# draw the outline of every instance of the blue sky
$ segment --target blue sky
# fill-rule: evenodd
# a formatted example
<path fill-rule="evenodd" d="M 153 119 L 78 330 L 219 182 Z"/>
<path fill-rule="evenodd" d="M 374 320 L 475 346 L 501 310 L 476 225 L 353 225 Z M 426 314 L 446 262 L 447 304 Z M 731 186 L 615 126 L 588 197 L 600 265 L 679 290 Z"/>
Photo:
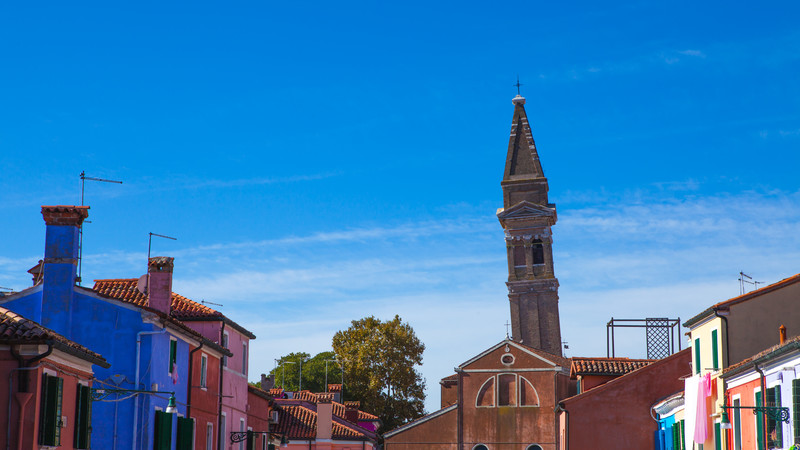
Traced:
<path fill-rule="evenodd" d="M 688 318 L 715 302 L 737 294 L 740 269 L 767 283 L 799 272 L 800 154 L 800 32 L 796 2 L 744 3 L 503 3 L 463 2 L 370 2 L 228 2 L 141 2 L 134 4 L 31 2 L 0 7 L 0 37 L 3 69 L 0 73 L 0 207 L 0 286 L 19 290 L 29 285 L 26 271 L 41 257 L 45 233 L 39 205 L 80 203 L 79 174 L 125 181 L 122 185 L 86 183 L 86 203 L 92 207 L 85 233 L 83 279 L 139 276 L 145 271 L 148 231 L 178 237 L 178 241 L 153 240 L 153 254 L 176 256 L 174 290 L 191 298 L 223 304 L 222 311 L 260 336 L 253 344 L 251 379 L 274 366 L 273 358 L 291 351 L 326 351 L 333 333 L 364 315 L 399 316 L 410 322 L 427 346 L 423 371 L 429 385 L 428 410 L 437 409 L 439 380 L 466 359 L 504 338 L 508 316 L 503 235 L 494 213 L 502 204 L 500 185 L 518 76 L 559 219 L 554 231 L 555 269 L 560 282 L 562 332 L 570 356 L 605 355 L 605 323 L 611 318 L 658 316 Z M 618 353 L 643 356 L 643 337 L 633 333 L 618 340 Z"/>

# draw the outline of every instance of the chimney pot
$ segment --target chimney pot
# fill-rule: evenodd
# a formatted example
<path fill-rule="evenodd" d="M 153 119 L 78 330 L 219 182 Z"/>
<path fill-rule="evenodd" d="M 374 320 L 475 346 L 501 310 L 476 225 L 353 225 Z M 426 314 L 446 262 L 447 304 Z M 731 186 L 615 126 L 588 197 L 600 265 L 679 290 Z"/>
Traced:
<path fill-rule="evenodd" d="M 779 328 L 779 342 L 782 346 L 785 343 L 786 339 L 786 327 L 782 324 Z"/>

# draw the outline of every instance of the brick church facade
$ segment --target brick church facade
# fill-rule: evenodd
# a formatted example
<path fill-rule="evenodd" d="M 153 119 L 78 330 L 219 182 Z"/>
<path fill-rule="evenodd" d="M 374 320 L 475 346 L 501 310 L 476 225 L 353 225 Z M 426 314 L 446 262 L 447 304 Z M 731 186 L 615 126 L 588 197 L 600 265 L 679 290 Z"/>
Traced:
<path fill-rule="evenodd" d="M 570 381 L 570 360 L 562 357 L 558 301 L 558 280 L 554 277 L 551 228 L 557 221 L 555 205 L 548 201 L 548 182 L 544 175 L 525 110 L 525 98 L 518 96 L 513 99 L 514 112 L 502 185 L 504 206 L 496 213 L 504 230 L 508 261 L 508 291 L 511 317 L 512 337 L 498 343 L 458 366 L 455 374 L 441 380 L 442 409 L 384 434 L 386 450 L 452 449 L 459 450 L 552 450 L 560 448 L 555 410 L 560 401 L 575 394 L 575 383 Z"/>

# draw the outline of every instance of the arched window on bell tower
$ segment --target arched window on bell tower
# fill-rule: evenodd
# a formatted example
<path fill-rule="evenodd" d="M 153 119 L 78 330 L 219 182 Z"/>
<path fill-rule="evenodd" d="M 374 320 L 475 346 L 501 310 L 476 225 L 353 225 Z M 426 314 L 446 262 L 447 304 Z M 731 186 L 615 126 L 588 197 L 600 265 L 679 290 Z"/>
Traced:
<path fill-rule="evenodd" d="M 542 241 L 539 239 L 534 239 L 532 242 L 533 264 L 536 265 L 541 265 L 545 264 L 544 251 L 544 247 Z"/>

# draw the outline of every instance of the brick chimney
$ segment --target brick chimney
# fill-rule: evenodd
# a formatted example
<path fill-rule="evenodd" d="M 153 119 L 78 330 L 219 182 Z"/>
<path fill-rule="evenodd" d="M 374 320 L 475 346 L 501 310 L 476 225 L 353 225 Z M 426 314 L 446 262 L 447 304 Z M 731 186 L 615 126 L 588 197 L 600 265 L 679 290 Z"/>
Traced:
<path fill-rule="evenodd" d="M 174 258 L 160 256 L 158 257 L 151 257 L 148 262 L 148 306 L 169 315 L 171 309 L 172 279 L 174 263 Z"/>
<path fill-rule="evenodd" d="M 358 421 L 358 414 L 360 406 L 360 401 L 344 401 L 345 409 L 345 420 L 356 425 Z"/>
<path fill-rule="evenodd" d="M 318 443 L 322 440 L 330 440 L 332 436 L 332 406 L 333 395 L 329 393 L 316 394 L 317 398 L 317 422 L 316 439 Z"/>
<path fill-rule="evenodd" d="M 42 206 L 41 210 L 46 226 L 46 236 L 44 260 L 41 277 L 43 281 L 41 310 L 37 311 L 32 319 L 57 332 L 69 337 L 72 323 L 72 306 L 73 290 L 77 280 L 77 267 L 79 255 L 79 233 L 84 219 L 88 217 L 88 206 Z M 48 311 L 47 317 L 43 317 L 42 310 Z"/>
<path fill-rule="evenodd" d="M 328 384 L 328 392 L 333 394 L 334 395 L 333 400 L 334 402 L 341 403 L 342 385 L 340 384 Z"/>
<path fill-rule="evenodd" d="M 260 386 L 262 390 L 269 392 L 274 386 L 274 374 L 267 375 L 262 373 L 261 375 L 261 379 Z"/>

